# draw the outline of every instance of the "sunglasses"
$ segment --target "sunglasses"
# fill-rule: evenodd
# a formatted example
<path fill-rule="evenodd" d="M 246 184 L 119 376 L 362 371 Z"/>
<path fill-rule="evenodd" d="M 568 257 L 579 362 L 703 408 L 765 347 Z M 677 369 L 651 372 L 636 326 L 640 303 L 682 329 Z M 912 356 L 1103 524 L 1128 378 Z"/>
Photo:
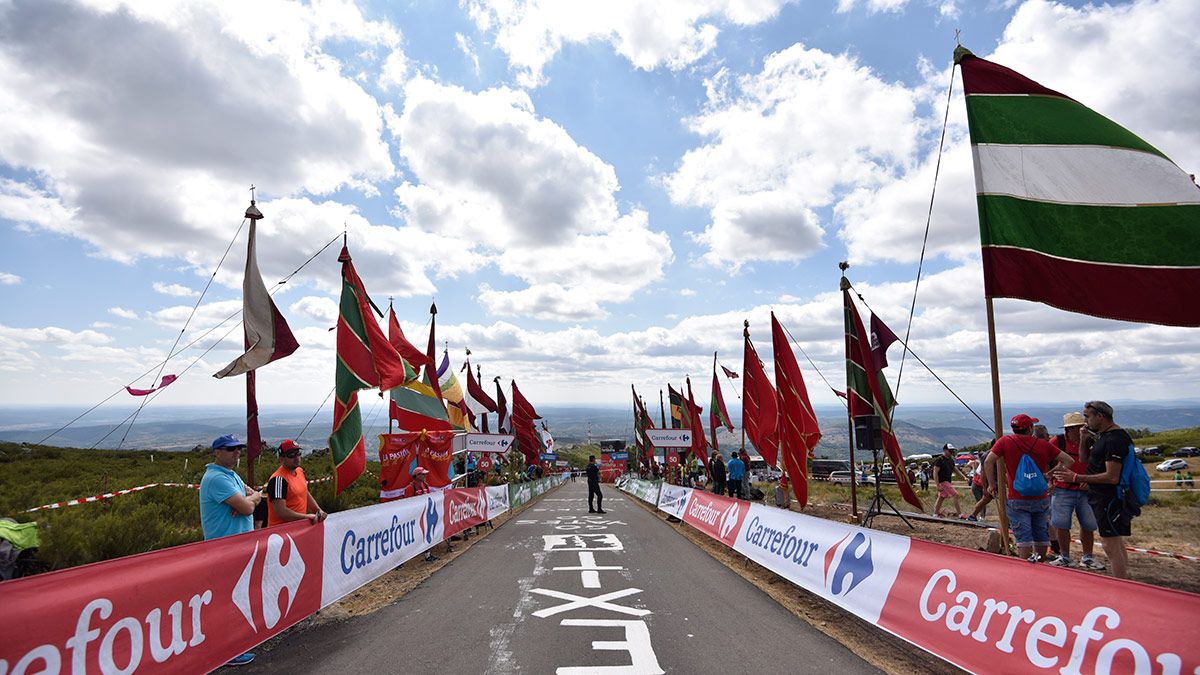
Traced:
<path fill-rule="evenodd" d="M 301 456 L 301 451 L 299 450 L 286 451 L 288 452 L 281 453 L 281 456 L 287 458 L 295 458 Z"/>

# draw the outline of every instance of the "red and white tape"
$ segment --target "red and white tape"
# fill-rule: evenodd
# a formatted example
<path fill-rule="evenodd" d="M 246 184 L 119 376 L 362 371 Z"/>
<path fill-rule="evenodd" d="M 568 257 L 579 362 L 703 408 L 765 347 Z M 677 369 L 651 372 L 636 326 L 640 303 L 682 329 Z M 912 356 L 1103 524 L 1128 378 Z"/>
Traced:
<path fill-rule="evenodd" d="M 28 513 L 43 510 L 52 510 L 81 504 L 90 503 L 138 492 L 155 487 L 177 487 L 195 489 L 199 489 L 200 484 L 174 483 L 153 483 L 149 484 L 84 498 L 80 498 L 48 504 L 28 509 L 23 512 Z M 309 480 L 308 485 L 332 480 L 332 476 L 325 477 Z"/>
<path fill-rule="evenodd" d="M 1200 556 L 1194 556 L 1176 553 L 1143 548 L 1137 547 L 1127 546 L 1126 550 L 1153 556 L 1170 558 L 1189 561 L 1200 561 Z M 1078 539 L 1073 539 L 1074 542 L 1083 545 L 1082 541 Z"/>

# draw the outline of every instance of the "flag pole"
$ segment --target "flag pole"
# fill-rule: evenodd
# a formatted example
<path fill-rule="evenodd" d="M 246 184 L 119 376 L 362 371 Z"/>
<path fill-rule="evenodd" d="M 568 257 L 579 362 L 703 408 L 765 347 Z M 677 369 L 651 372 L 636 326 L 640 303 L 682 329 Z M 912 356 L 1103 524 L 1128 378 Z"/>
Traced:
<path fill-rule="evenodd" d="M 665 407 L 663 397 L 663 392 L 660 387 L 660 412 L 661 422 L 663 429 L 668 428 L 666 422 L 665 411 Z"/>
<path fill-rule="evenodd" d="M 712 406 L 714 405 L 715 401 L 710 401 L 710 425 L 712 440 L 712 444 L 714 449 L 718 448 L 716 437 L 716 425 L 712 424 L 713 412 Z M 717 360 L 717 356 L 718 352 L 714 350 L 713 371 L 713 378 L 719 388 L 720 384 L 716 374 Z"/>
<path fill-rule="evenodd" d="M 258 406 L 256 392 L 256 371 L 252 369 L 246 372 L 246 392 L 247 408 L 246 412 L 247 428 L 247 483 L 252 489 L 256 487 L 254 467 L 254 460 L 261 451 L 261 435 L 258 417 Z M 251 204 L 246 210 L 244 215 L 250 222 L 252 233 L 258 221 L 264 217 L 260 210 L 256 206 L 255 187 L 251 184 Z M 249 340 L 244 316 L 243 323 L 244 347 L 249 350 Z M 252 243 L 254 239 L 252 234 L 247 240 Z"/>
<path fill-rule="evenodd" d="M 850 462 L 852 467 L 851 476 L 851 497 L 852 515 L 857 522 L 860 515 L 857 508 L 857 488 L 859 475 L 855 455 L 853 408 L 850 397 L 851 393 L 848 380 L 847 383 L 848 441 Z M 843 309 L 845 353 L 847 362 L 847 377 L 849 373 L 848 359 L 850 358 L 850 336 L 849 331 L 846 327 L 846 308 Z M 844 292 L 850 289 L 850 283 L 844 273 L 849 267 L 849 263 L 844 261 L 839 263 L 839 269 L 843 271 L 838 288 Z"/>
<path fill-rule="evenodd" d="M 994 314 L 992 297 L 985 294 L 985 298 L 987 322 L 993 405 L 994 427 L 994 437 L 998 440 L 1003 436 L 1002 411 Z M 998 516 L 1000 521 L 1000 544 L 1003 552 L 1008 555 L 1011 551 L 1010 529 L 1006 510 L 1007 492 L 1007 469 L 1003 458 L 998 457 L 996 464 L 996 499 Z"/>

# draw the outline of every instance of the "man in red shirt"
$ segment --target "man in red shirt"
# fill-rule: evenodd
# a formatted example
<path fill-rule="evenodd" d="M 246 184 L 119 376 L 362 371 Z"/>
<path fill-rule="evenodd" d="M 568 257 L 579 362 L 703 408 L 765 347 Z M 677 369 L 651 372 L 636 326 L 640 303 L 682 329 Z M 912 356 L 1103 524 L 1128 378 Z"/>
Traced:
<path fill-rule="evenodd" d="M 1071 457 L 1048 442 L 1032 436 L 1032 426 L 1040 420 L 1025 414 L 1018 414 L 1009 421 L 1013 434 L 1004 436 L 996 441 L 985 463 L 984 479 L 988 483 L 987 493 L 994 496 L 998 487 L 993 481 L 997 458 L 1004 458 L 1008 488 L 1006 510 L 1016 543 L 1018 555 L 1034 562 L 1043 560 L 1049 547 L 1048 518 L 1050 506 L 1048 486 L 1040 495 L 1025 495 L 1018 493 L 1014 486 L 1018 466 L 1024 456 L 1029 456 L 1044 476 L 1056 468 L 1069 467 L 1072 463 Z"/>
<path fill-rule="evenodd" d="M 280 466 L 268 479 L 266 493 L 270 503 L 268 517 L 268 526 L 274 526 L 293 521 L 306 519 L 314 524 L 325 519 L 326 515 L 309 492 L 304 471 L 300 466 L 302 448 L 291 439 L 282 441 L 279 448 Z"/>

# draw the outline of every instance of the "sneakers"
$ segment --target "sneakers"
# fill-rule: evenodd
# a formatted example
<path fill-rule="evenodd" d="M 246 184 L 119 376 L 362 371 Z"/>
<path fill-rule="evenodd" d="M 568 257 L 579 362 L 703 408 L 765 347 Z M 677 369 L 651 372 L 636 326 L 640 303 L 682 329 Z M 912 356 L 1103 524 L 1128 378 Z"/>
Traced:
<path fill-rule="evenodd" d="M 607 512 L 601 509 L 597 509 L 596 513 L 601 514 L 606 514 Z"/>
<path fill-rule="evenodd" d="M 1058 567 L 1068 567 L 1072 566 L 1072 560 L 1067 556 L 1060 556 L 1048 564 Z"/>
<path fill-rule="evenodd" d="M 1053 562 L 1057 560 L 1062 557 L 1057 552 L 1049 551 L 1043 559 L 1046 562 Z"/>
<path fill-rule="evenodd" d="M 1087 556 L 1082 558 L 1078 565 L 1078 568 L 1092 570 L 1106 570 L 1106 565 L 1097 561 L 1093 557 Z"/>
<path fill-rule="evenodd" d="M 225 664 L 227 666 L 241 666 L 249 664 L 254 661 L 255 657 L 254 653 L 247 652 L 232 659 Z"/>
<path fill-rule="evenodd" d="M 978 518 L 974 515 L 968 515 L 966 518 L 967 521 L 972 522 L 978 522 Z"/>
<path fill-rule="evenodd" d="M 1028 558 L 1027 557 L 1028 562 L 1035 563 L 1043 562 L 1045 559 L 1041 556 L 1035 553 Z"/>

